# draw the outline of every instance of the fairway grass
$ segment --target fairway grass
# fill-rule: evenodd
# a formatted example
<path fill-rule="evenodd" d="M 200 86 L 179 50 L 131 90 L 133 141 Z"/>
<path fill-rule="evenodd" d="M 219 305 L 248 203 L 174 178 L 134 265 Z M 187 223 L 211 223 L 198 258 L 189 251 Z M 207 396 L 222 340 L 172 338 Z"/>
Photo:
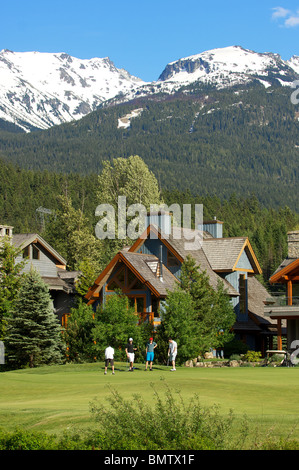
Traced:
<path fill-rule="evenodd" d="M 109 406 L 110 387 L 114 388 L 126 399 L 131 399 L 135 393 L 140 395 L 146 403 L 154 405 L 153 387 L 160 395 L 165 393 L 166 385 L 175 393 L 179 391 L 185 402 L 197 399 L 202 406 L 218 405 L 220 413 L 226 416 L 231 409 L 238 422 L 245 417 L 253 432 L 257 432 L 264 436 L 268 434 L 274 437 L 286 437 L 293 431 L 292 439 L 296 439 L 297 433 L 296 427 L 299 417 L 299 403 L 297 397 L 299 386 L 299 368 L 248 367 L 228 368 L 194 368 L 178 367 L 176 372 L 171 372 L 170 367 L 156 366 L 152 372 L 144 370 L 144 364 L 135 364 L 135 371 L 129 373 L 125 363 L 115 363 L 116 374 L 112 375 L 110 370 L 104 376 L 104 368 L 102 363 L 76 365 L 72 364 L 14 371 L 0 373 L 0 427 L 8 431 L 12 431 L 19 427 L 29 430 L 38 430 L 58 434 L 68 429 L 92 427 L 94 423 L 89 408 L 91 402 L 95 399 L 104 406 Z"/>

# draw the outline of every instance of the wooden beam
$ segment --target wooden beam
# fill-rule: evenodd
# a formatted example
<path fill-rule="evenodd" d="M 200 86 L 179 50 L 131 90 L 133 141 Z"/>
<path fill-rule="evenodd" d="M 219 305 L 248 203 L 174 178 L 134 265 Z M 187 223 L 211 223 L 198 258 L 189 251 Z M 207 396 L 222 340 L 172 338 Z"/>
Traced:
<path fill-rule="evenodd" d="M 269 279 L 271 280 L 269 280 L 271 284 L 278 282 L 283 282 L 285 281 L 284 276 L 294 272 L 295 276 L 298 272 L 299 264 L 299 258 L 298 258 L 280 270 Z"/>
<path fill-rule="evenodd" d="M 278 350 L 282 350 L 282 333 L 281 322 L 281 318 L 277 319 L 277 348 Z"/>
<path fill-rule="evenodd" d="M 292 280 L 289 280 L 287 284 L 287 303 L 290 307 L 292 304 Z"/>

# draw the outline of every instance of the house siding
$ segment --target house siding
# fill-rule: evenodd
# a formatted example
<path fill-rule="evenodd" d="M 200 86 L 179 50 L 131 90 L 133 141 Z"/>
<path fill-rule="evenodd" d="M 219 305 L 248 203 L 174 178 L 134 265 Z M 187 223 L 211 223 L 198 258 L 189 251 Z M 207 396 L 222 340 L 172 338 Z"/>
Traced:
<path fill-rule="evenodd" d="M 30 258 L 28 259 L 26 264 L 23 269 L 23 272 L 30 272 L 31 266 L 39 272 L 41 276 L 50 277 L 57 277 L 57 268 L 56 264 L 58 261 L 48 253 L 40 243 L 33 244 L 38 248 L 41 257 L 37 260 L 32 258 L 32 243 L 29 247 Z M 22 255 L 16 258 L 16 263 L 23 261 Z"/>
<path fill-rule="evenodd" d="M 160 248 L 162 245 L 162 262 L 164 266 L 166 266 L 169 271 L 178 279 L 180 278 L 181 272 L 181 263 L 179 262 L 178 266 L 169 266 L 168 263 L 167 251 L 168 251 L 167 247 L 158 239 L 146 239 L 142 246 L 141 247 L 138 251 L 140 253 L 152 255 L 157 256 L 155 257 L 160 258 Z"/>

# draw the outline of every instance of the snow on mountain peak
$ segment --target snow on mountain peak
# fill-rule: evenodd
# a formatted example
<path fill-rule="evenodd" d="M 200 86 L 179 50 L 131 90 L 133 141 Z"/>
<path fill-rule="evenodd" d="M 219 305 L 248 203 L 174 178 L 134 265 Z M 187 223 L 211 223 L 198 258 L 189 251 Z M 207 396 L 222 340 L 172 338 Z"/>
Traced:
<path fill-rule="evenodd" d="M 14 52 L 5 49 L 0 52 L 0 119 L 12 122 L 27 131 L 33 128 L 45 129 L 57 124 L 78 119 L 94 110 L 101 104 L 113 99 L 115 103 L 160 92 L 173 93 L 181 87 L 197 82 L 214 85 L 219 88 L 240 84 L 246 84 L 254 79 L 258 80 L 266 87 L 270 86 L 275 78 L 281 85 L 291 85 L 294 80 L 299 78 L 299 56 L 293 56 L 289 61 L 283 61 L 278 53 L 257 53 L 239 46 L 230 46 L 206 51 L 171 62 L 166 67 L 156 82 L 147 83 L 131 75 L 126 70 L 117 68 L 109 58 L 78 59 L 66 53 Z"/>
<path fill-rule="evenodd" d="M 44 129 L 57 124 L 80 118 L 84 115 L 94 110 L 103 102 L 121 93 L 126 93 L 137 88 L 145 82 L 131 75 L 122 69 L 117 69 L 109 58 L 78 59 L 65 53 L 14 52 L 3 49 L 0 53 L 0 118 L 16 123 L 26 130 L 31 126 Z M 21 124 L 21 121 L 30 125 Z"/>
<path fill-rule="evenodd" d="M 291 67 L 291 65 L 283 61 L 279 54 L 269 53 L 257 53 L 239 46 L 228 46 L 230 47 L 212 49 L 198 54 L 183 58 L 168 64 L 159 78 L 159 82 L 170 82 L 183 84 L 187 84 L 198 80 L 206 83 L 210 83 L 220 87 L 239 83 L 243 83 L 250 80 L 252 76 L 258 76 L 267 78 L 269 70 L 284 74 L 287 67 Z"/>

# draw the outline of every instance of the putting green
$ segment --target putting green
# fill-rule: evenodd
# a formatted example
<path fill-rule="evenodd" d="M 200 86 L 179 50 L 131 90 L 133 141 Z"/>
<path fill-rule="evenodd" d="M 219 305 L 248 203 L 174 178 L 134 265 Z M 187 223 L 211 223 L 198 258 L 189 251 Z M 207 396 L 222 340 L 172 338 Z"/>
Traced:
<path fill-rule="evenodd" d="M 109 407 L 110 386 L 116 389 L 124 398 L 129 399 L 135 394 L 141 395 L 147 403 L 154 404 L 153 386 L 161 396 L 165 393 L 166 385 L 174 392 L 179 392 L 185 401 L 197 399 L 204 406 L 219 405 L 221 414 L 228 414 L 230 409 L 237 418 L 242 418 L 246 414 L 249 422 L 258 424 L 260 429 L 269 429 L 272 425 L 274 435 L 283 435 L 295 426 L 299 418 L 299 405 L 297 397 L 299 386 L 299 368 L 266 368 L 262 367 L 224 368 L 192 368 L 178 367 L 176 372 L 170 372 L 170 367 L 156 366 L 152 372 L 144 372 L 144 364 L 135 364 L 136 368 L 133 372 L 128 372 L 126 364 L 116 363 L 116 372 L 113 376 L 110 369 L 105 377 L 103 363 L 54 366 L 0 373 L 0 427 L 10 430 L 21 427 L 52 432 L 58 432 L 74 426 L 93 426 L 88 404 L 95 399 Z"/>

